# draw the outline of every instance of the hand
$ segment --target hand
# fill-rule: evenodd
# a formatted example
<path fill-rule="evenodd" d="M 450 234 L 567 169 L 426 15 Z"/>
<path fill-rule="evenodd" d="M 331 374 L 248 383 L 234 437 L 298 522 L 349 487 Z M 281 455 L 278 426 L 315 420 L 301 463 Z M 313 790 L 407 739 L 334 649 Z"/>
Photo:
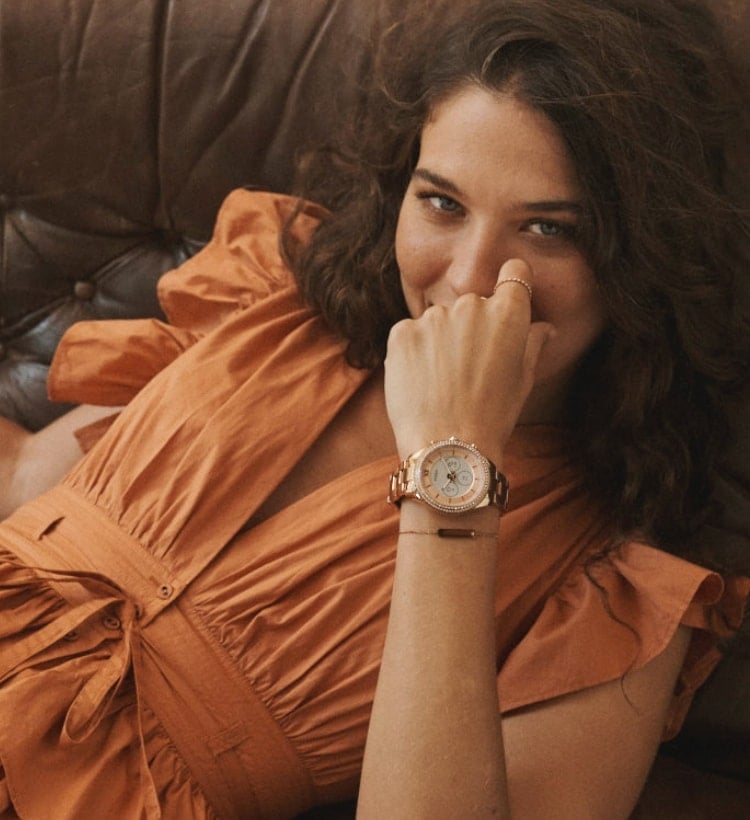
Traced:
<path fill-rule="evenodd" d="M 531 322 L 531 301 L 526 288 L 518 283 L 499 284 L 505 279 L 520 278 L 533 286 L 533 273 L 525 262 L 514 258 L 502 266 L 494 294 L 487 299 L 473 294 L 460 296 L 451 306 L 431 306 L 420 317 L 399 322 L 391 329 L 385 364 L 385 389 L 387 409 L 400 456 L 404 457 L 434 440 L 455 435 L 476 444 L 479 449 L 499 465 L 503 450 L 533 385 L 535 366 L 542 348 L 552 329 L 548 323 Z"/>

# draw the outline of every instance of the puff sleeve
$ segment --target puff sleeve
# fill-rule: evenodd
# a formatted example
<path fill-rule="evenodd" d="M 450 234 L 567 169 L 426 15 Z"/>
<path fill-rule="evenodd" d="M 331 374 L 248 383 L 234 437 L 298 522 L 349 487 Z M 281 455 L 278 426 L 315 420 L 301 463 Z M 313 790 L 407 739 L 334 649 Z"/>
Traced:
<path fill-rule="evenodd" d="M 98 321 L 86 321 L 74 324 L 63 336 L 52 363 L 48 379 L 48 391 L 52 400 L 110 406 L 126 405 L 148 381 L 209 331 L 223 323 L 233 313 L 289 285 L 293 277 L 283 259 L 279 241 L 282 228 L 298 204 L 296 199 L 282 195 L 236 190 L 227 197 L 219 212 L 212 238 L 204 248 L 180 267 L 166 273 L 159 281 L 158 296 L 168 322 L 153 319 Z M 323 210 L 304 202 L 301 214 L 294 222 L 293 232 L 296 241 L 305 241 L 314 229 Z"/>

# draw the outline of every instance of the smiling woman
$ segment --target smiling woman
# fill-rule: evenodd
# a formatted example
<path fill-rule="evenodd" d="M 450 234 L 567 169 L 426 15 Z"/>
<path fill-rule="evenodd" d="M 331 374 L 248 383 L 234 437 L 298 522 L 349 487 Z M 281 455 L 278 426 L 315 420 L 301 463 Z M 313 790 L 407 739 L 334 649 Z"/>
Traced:
<path fill-rule="evenodd" d="M 718 644 L 734 635 L 750 592 L 750 556 L 714 548 L 698 562 L 689 535 L 708 507 L 706 495 L 730 391 L 747 382 L 748 334 L 735 297 L 748 269 L 745 216 L 725 186 L 725 154 L 740 112 L 731 93 L 732 76 L 709 16 L 692 0 L 475 0 L 411 20 L 389 30 L 375 86 L 341 145 L 307 166 L 306 199 L 241 189 L 227 196 L 207 247 L 159 281 L 165 321 L 78 322 L 64 337 L 50 369 L 49 393 L 62 402 L 126 405 L 104 423 L 90 406 L 37 435 L 21 434 L 5 458 L 11 481 L 26 472 L 23 454 L 53 451 L 56 470 L 85 442 L 86 454 L 59 483 L 38 473 L 48 491 L 20 506 L 0 526 L 0 817 L 54 818 L 287 818 L 317 804 L 358 796 L 360 818 L 627 818 L 637 801 L 662 738 L 678 733 L 693 694 L 720 659 Z"/>
<path fill-rule="evenodd" d="M 560 133 L 547 117 L 512 95 L 472 85 L 453 94 L 436 106 L 421 135 L 419 157 L 401 208 L 395 238 L 395 250 L 402 288 L 410 316 L 417 318 L 431 305 L 450 305 L 462 294 L 490 295 L 505 262 L 520 259 L 531 269 L 522 275 L 533 281 L 532 321 L 545 323 L 554 330 L 536 363 L 534 388 L 521 414 L 522 423 L 560 421 L 571 376 L 580 360 L 605 328 L 605 312 L 595 278 L 578 237 L 582 206 L 576 171 Z"/>
<path fill-rule="evenodd" d="M 507 0 L 458 8 L 443 3 L 428 22 L 417 8 L 383 43 L 374 90 L 330 166 L 323 153 L 300 188 L 335 212 L 300 255 L 296 266 L 303 293 L 349 341 L 347 356 L 351 363 L 369 365 L 381 361 L 390 326 L 418 306 L 404 304 L 394 246 L 403 193 L 407 189 L 448 196 L 438 206 L 461 215 L 462 200 L 452 188 L 458 181 L 425 164 L 420 153 L 443 104 L 460 90 L 485 89 L 485 96 L 508 94 L 538 128 L 535 179 L 542 168 L 574 211 L 527 214 L 530 235 L 554 232 L 573 259 L 582 259 L 592 272 L 607 327 L 577 367 L 562 415 L 575 440 L 592 491 L 617 519 L 614 528 L 624 537 L 636 530 L 648 533 L 664 547 L 685 555 L 703 548 L 690 542 L 707 510 L 709 466 L 726 437 L 726 404 L 746 379 L 748 335 L 737 291 L 745 271 L 747 224 L 732 195 L 726 162 L 737 135 L 746 133 L 742 96 L 711 15 L 699 1 L 661 0 L 653 4 L 611 0 L 602 5 L 576 0 L 553 12 L 549 1 Z M 747 571 L 745 554 L 716 544 L 699 559 L 720 568 Z M 451 161 L 467 156 L 466 143 L 478 150 L 473 121 L 450 145 Z M 484 161 L 488 178 L 496 166 L 509 166 L 504 153 L 520 143 L 506 122 L 509 144 Z M 522 253 L 536 275 L 541 253 L 565 256 L 545 240 Z M 544 304 L 540 290 L 534 318 L 563 296 L 559 291 Z M 416 169 L 434 174 L 428 182 Z"/>

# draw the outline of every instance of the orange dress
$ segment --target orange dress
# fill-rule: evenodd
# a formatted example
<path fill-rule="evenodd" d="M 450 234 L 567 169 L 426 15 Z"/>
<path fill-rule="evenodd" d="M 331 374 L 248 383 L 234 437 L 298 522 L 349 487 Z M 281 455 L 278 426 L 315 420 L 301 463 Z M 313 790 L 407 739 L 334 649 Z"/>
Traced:
<path fill-rule="evenodd" d="M 149 320 L 75 325 L 63 341 L 50 374 L 51 393 L 62 400 L 129 405 L 60 486 L 27 505 L 0 525 L 0 817 L 39 820 L 75 818 L 281 818 L 355 794 L 387 618 L 399 515 L 385 501 L 385 486 L 397 457 L 382 459 L 333 481 L 250 530 L 244 524 L 369 375 L 344 364 L 342 344 L 302 302 L 277 249 L 278 231 L 292 203 L 284 197 L 238 191 L 222 207 L 214 237 L 204 250 L 161 281 L 160 294 L 170 324 Z M 505 712 L 627 675 L 662 651 L 680 622 L 696 628 L 665 735 L 676 731 L 693 692 L 717 662 L 716 637 L 735 628 L 749 588 L 643 544 L 631 543 L 606 560 L 586 564 L 606 537 L 557 429 L 528 426 L 514 433 L 505 461 L 512 488 L 511 509 L 503 520 L 496 602 L 499 707 Z M 316 224 L 311 215 L 300 222 L 301 238 Z"/>

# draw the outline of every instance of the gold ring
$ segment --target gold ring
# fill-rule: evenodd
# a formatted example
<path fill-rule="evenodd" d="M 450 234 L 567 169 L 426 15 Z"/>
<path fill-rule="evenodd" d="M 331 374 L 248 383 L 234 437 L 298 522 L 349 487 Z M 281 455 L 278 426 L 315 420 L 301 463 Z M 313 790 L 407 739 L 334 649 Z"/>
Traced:
<path fill-rule="evenodd" d="M 520 284 L 526 289 L 529 295 L 530 300 L 534 299 L 533 298 L 533 293 L 532 286 L 526 281 L 521 278 L 515 277 L 508 277 L 510 278 L 503 279 L 497 282 L 493 290 L 493 295 L 501 285 L 512 282 Z"/>

